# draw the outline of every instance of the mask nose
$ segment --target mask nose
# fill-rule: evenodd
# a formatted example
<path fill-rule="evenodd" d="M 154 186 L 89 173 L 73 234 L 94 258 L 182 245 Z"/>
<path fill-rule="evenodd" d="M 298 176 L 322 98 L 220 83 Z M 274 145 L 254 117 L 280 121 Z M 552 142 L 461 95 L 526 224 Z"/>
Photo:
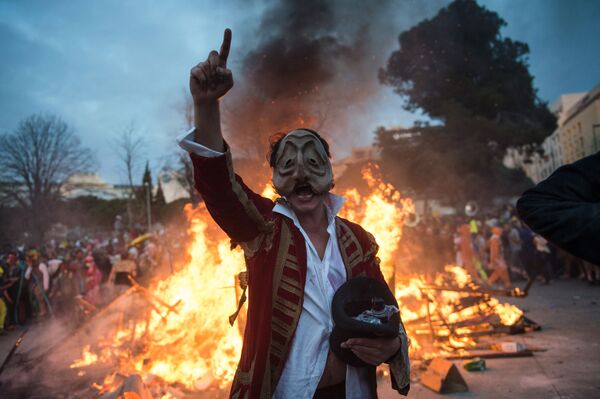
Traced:
<path fill-rule="evenodd" d="M 299 153 L 297 158 L 296 167 L 293 176 L 296 181 L 301 181 L 305 179 L 307 175 L 306 174 L 304 163 L 302 158 L 301 153 Z"/>
<path fill-rule="evenodd" d="M 301 181 L 305 180 L 306 176 L 303 166 L 298 165 L 295 170 L 293 176 L 296 181 Z"/>

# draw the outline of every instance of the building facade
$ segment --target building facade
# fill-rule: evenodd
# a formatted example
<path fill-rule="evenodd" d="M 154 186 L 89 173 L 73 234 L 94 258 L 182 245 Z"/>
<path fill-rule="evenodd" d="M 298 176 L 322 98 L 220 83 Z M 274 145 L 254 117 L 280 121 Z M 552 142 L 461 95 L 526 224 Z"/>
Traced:
<path fill-rule="evenodd" d="M 600 84 L 584 96 L 566 112 L 561 128 L 560 140 L 563 151 L 563 159 L 565 164 L 571 163 L 600 151 Z"/>
<path fill-rule="evenodd" d="M 119 199 L 127 199 L 130 191 L 129 185 L 114 185 L 106 182 L 97 174 L 90 172 L 82 172 L 71 175 L 62 186 L 61 191 L 63 196 L 70 199 L 80 197 L 91 196 L 106 200 Z"/>
<path fill-rule="evenodd" d="M 571 163 L 600 151 L 600 85 L 598 85 L 589 92 L 573 93 L 562 95 L 550 105 L 550 109 L 557 118 L 557 129 L 542 142 L 543 155 L 538 154 L 525 158 L 516 148 L 508 151 L 505 161 L 505 165 L 511 167 L 521 166 L 529 178 L 536 184 L 550 176 L 560 166 Z"/>

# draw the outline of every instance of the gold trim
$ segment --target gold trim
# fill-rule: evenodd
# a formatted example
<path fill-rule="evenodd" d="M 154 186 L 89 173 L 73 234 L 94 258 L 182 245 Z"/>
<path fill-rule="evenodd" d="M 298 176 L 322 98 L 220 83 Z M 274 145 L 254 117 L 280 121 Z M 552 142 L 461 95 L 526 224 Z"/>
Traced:
<path fill-rule="evenodd" d="M 226 145 L 227 149 L 225 153 L 227 170 L 232 190 L 249 217 L 257 224 L 257 228 L 260 234 L 256 237 L 249 241 L 244 243 L 241 246 L 247 257 L 251 257 L 255 255 L 264 240 L 266 239 L 267 247 L 270 247 L 272 240 L 272 234 L 274 230 L 274 223 L 271 221 L 267 221 L 259 211 L 238 182 L 234 173 L 231 153 L 227 144 Z"/>
<path fill-rule="evenodd" d="M 300 284 L 299 281 L 288 276 L 283 275 L 281 279 L 281 281 L 296 289 L 300 290 L 300 293 L 303 293 L 303 288 Z"/>
<path fill-rule="evenodd" d="M 289 346 L 302 309 L 302 303 L 303 287 L 301 287 L 301 269 L 297 262 L 297 257 L 289 252 L 293 249 L 294 243 L 292 239 L 290 228 L 285 221 L 281 222 L 281 236 L 273 275 L 272 304 L 272 329 L 269 352 L 267 361 L 270 372 L 270 377 L 268 395 L 272 394 L 278 383 L 284 365 L 283 359 Z M 279 294 L 280 289 L 299 298 L 297 303 L 292 302 Z M 291 322 L 287 321 L 280 316 L 275 315 L 275 309 L 290 318 Z M 285 269 L 294 271 L 293 275 L 298 275 L 298 280 L 284 273 Z M 273 332 L 283 337 L 283 342 L 273 339 Z M 267 392 L 263 390 L 261 394 Z"/>
<path fill-rule="evenodd" d="M 297 285 L 293 285 L 289 283 L 290 282 L 284 280 L 286 276 L 283 276 L 283 278 L 281 282 L 282 286 L 281 287 L 285 290 L 299 297 L 303 294 L 303 292 Z"/>
<path fill-rule="evenodd" d="M 272 309 L 277 310 L 286 316 L 292 319 L 293 320 L 296 312 L 295 309 L 291 308 L 280 302 L 278 302 Z"/>
<path fill-rule="evenodd" d="M 239 367 L 237 368 L 232 385 L 230 397 L 231 399 L 238 398 L 247 398 L 248 394 L 247 390 L 243 397 L 241 396 L 239 391 L 244 387 L 249 388 L 254 373 L 255 359 L 254 359 L 251 364 L 249 371 L 245 372 L 241 371 Z M 236 392 L 233 391 L 236 389 Z"/>
<path fill-rule="evenodd" d="M 286 222 L 282 220 L 281 223 L 281 228 L 279 246 L 274 269 L 273 276 L 273 282 L 272 293 L 274 299 L 282 277 L 284 265 L 291 240 L 291 233 L 289 228 Z"/>
<path fill-rule="evenodd" d="M 346 224 L 340 217 L 336 217 L 336 230 L 338 238 L 338 243 L 340 247 L 342 257 L 346 270 L 347 276 L 347 280 L 356 276 L 352 273 L 353 269 L 362 261 L 364 257 L 361 245 L 353 231 Z M 356 248 L 349 256 L 348 252 L 352 244 L 354 244 Z"/>
<path fill-rule="evenodd" d="M 274 387 L 272 387 L 270 383 L 271 379 L 271 372 L 270 361 L 268 357 L 266 363 L 265 367 L 265 371 L 263 374 L 263 379 L 261 388 L 260 399 L 270 399 L 272 396 L 272 391 L 274 391 Z"/>

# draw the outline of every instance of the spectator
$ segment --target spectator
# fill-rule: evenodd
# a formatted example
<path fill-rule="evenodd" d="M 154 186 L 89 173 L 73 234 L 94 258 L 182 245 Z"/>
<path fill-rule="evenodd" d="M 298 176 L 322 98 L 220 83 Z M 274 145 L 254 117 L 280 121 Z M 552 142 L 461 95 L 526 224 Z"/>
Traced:
<path fill-rule="evenodd" d="M 493 285 L 498 279 L 502 280 L 505 289 L 511 289 L 511 282 L 508 271 L 508 267 L 504 259 L 501 239 L 502 229 L 499 227 L 492 227 L 492 237 L 488 240 L 489 256 L 489 263 L 490 267 L 493 271 L 488 280 L 488 284 Z"/>
<path fill-rule="evenodd" d="M 535 268 L 538 275 L 542 275 L 543 280 L 544 284 L 549 284 L 551 276 L 550 250 L 548 246 L 548 241 L 540 235 L 536 234 L 533 237 L 534 247 L 535 245 L 534 260 Z"/>

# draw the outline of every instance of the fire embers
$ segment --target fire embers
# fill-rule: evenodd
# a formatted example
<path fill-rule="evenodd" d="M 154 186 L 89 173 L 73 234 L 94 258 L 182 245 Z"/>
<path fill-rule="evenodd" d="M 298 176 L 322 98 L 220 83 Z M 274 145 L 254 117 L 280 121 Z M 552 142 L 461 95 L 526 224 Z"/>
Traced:
<path fill-rule="evenodd" d="M 282 140 L 277 151 L 276 162 L 273 172 L 273 184 L 279 194 L 286 197 L 294 194 L 301 198 L 309 197 L 328 192 L 333 184 L 333 177 L 332 168 L 326 150 L 318 138 L 310 132 L 305 130 L 294 130 L 286 135 Z"/>

